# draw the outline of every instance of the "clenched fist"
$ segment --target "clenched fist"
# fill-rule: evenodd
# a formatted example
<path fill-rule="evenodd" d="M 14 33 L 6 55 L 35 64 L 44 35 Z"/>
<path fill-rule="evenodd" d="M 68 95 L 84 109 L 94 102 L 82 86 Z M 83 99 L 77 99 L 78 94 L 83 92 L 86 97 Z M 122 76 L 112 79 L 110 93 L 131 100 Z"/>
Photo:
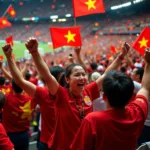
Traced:
<path fill-rule="evenodd" d="M 37 52 L 38 50 L 38 43 L 36 39 L 37 38 L 31 37 L 30 37 L 25 44 L 26 48 L 28 49 L 30 53 Z"/>
<path fill-rule="evenodd" d="M 3 46 L 2 49 L 6 57 L 11 57 L 12 53 L 12 48 L 10 44 L 7 44 Z"/>

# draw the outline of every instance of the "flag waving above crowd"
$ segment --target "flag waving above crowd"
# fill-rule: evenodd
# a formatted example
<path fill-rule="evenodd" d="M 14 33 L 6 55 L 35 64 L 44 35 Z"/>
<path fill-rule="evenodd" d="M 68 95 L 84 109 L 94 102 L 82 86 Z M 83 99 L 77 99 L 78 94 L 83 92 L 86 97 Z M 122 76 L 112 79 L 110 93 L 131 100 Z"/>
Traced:
<path fill-rule="evenodd" d="M 73 0 L 74 16 L 75 17 L 83 16 L 86 15 L 100 13 L 104 13 L 105 11 L 103 0 Z"/>
<path fill-rule="evenodd" d="M 139 36 L 136 40 L 132 47 L 136 50 L 143 56 L 144 56 L 144 54 L 145 48 L 150 47 L 150 28 L 149 27 L 145 27 Z"/>
<path fill-rule="evenodd" d="M 12 5 L 11 4 L 8 8 L 7 12 L 11 17 L 15 17 L 16 16 L 16 12 Z"/>
<path fill-rule="evenodd" d="M 82 45 L 80 31 L 80 27 L 78 26 L 74 27 L 62 28 L 50 28 L 51 37 L 52 39 L 54 49 L 55 49 L 59 47 L 66 46 L 80 46 Z"/>
<path fill-rule="evenodd" d="M 12 24 L 8 21 L 6 17 L 2 17 L 1 19 L 0 17 L 0 29 L 2 29 L 6 27 L 10 27 Z"/>

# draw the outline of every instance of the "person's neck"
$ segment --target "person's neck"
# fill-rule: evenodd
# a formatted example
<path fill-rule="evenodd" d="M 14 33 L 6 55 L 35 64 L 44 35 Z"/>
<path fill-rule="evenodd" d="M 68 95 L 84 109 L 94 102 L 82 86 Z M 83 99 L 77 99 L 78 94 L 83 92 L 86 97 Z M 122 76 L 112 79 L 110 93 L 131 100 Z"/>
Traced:
<path fill-rule="evenodd" d="M 115 108 L 111 106 L 110 105 L 107 101 L 106 103 L 106 109 L 109 110 L 125 110 L 125 107 L 119 108 Z"/>
<path fill-rule="evenodd" d="M 82 97 L 82 93 L 75 92 L 73 91 L 69 88 L 69 91 L 72 96 L 76 98 L 81 98 Z"/>

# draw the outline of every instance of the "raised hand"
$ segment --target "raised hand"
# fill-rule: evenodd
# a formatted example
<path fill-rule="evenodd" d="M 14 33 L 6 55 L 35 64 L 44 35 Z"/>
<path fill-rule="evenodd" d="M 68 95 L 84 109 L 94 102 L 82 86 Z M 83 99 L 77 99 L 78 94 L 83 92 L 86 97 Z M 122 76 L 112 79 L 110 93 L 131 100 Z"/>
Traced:
<path fill-rule="evenodd" d="M 10 44 L 7 44 L 3 46 L 2 49 L 6 57 L 11 57 L 12 53 L 12 48 Z"/>
<path fill-rule="evenodd" d="M 127 54 L 130 49 L 130 45 L 128 43 L 124 42 L 122 46 L 122 50 L 119 56 L 121 60 L 124 59 L 124 58 Z"/>
<path fill-rule="evenodd" d="M 146 48 L 145 51 L 144 57 L 146 62 L 149 64 L 150 64 L 150 48 Z"/>
<path fill-rule="evenodd" d="M 32 37 L 30 37 L 25 44 L 26 48 L 28 49 L 30 53 L 33 53 L 38 51 L 38 40 L 37 42 L 36 38 Z"/>
<path fill-rule="evenodd" d="M 77 55 L 79 55 L 81 51 L 81 47 L 75 47 L 74 50 Z"/>
<path fill-rule="evenodd" d="M 128 52 L 130 49 L 130 45 L 128 43 L 124 42 L 122 46 L 122 54 L 125 56 Z"/>

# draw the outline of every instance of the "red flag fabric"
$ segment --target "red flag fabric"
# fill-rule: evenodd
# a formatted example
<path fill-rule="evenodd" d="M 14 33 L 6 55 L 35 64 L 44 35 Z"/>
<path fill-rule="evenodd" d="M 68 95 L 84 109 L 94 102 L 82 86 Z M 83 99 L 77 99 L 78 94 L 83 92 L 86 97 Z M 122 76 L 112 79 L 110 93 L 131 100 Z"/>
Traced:
<path fill-rule="evenodd" d="M 114 46 L 110 46 L 110 49 L 112 53 L 116 53 L 117 51 L 116 47 Z"/>
<path fill-rule="evenodd" d="M 3 55 L 0 56 L 0 61 L 3 61 L 4 59 Z"/>
<path fill-rule="evenodd" d="M 150 47 L 150 28 L 149 27 L 145 27 L 144 29 L 136 40 L 133 44 L 132 47 L 137 51 L 143 56 L 144 56 L 144 52 L 146 47 Z"/>
<path fill-rule="evenodd" d="M 73 0 L 74 16 L 75 17 L 84 16 L 86 15 L 100 13 L 104 13 L 105 11 L 103 0 Z"/>
<path fill-rule="evenodd" d="M 15 17 L 16 16 L 16 12 L 12 5 L 8 8 L 7 13 L 8 11 L 8 13 L 11 17 Z"/>
<path fill-rule="evenodd" d="M 0 17 L 0 29 L 7 28 L 5 27 L 10 27 L 12 24 L 8 21 L 6 17 L 2 17 L 1 19 Z"/>
<path fill-rule="evenodd" d="M 12 47 L 14 45 L 13 41 L 13 38 L 14 37 L 10 36 L 5 39 L 7 44 L 11 44 Z"/>
<path fill-rule="evenodd" d="M 80 31 L 80 27 L 78 26 L 74 27 L 62 28 L 50 28 L 50 31 L 53 44 L 54 49 L 59 47 L 66 46 L 80 46 L 82 45 Z"/>

